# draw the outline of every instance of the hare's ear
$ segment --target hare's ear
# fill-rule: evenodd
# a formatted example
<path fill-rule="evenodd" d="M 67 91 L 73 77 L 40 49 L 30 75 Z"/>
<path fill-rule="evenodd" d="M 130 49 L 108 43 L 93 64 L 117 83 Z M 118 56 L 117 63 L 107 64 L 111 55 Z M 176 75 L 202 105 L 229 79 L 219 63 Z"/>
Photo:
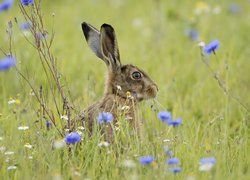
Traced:
<path fill-rule="evenodd" d="M 98 57 L 104 61 L 107 65 L 109 65 L 109 61 L 106 59 L 104 57 L 101 49 L 100 32 L 95 28 L 89 24 L 85 22 L 83 22 L 82 25 L 82 29 L 86 40 L 88 44 L 91 49 L 96 55 Z"/>
<path fill-rule="evenodd" d="M 120 70 L 121 65 L 119 52 L 118 45 L 114 29 L 113 28 L 113 27 L 107 24 L 103 24 L 101 27 L 100 33 L 101 43 L 101 47 L 104 58 L 108 60 L 110 63 L 111 69 L 116 71 Z"/>

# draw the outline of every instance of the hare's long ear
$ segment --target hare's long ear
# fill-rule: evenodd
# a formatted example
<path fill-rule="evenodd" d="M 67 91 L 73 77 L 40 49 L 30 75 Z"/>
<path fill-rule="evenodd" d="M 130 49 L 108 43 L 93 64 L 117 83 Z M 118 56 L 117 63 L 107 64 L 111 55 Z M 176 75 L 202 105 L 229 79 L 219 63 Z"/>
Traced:
<path fill-rule="evenodd" d="M 116 72 L 120 70 L 121 65 L 119 52 L 118 45 L 114 29 L 113 28 L 113 27 L 107 24 L 103 24 L 101 27 L 100 33 L 101 43 L 101 47 L 104 58 L 105 59 L 107 59 L 110 63 L 110 67 L 113 71 L 117 71 Z"/>
<path fill-rule="evenodd" d="M 91 49 L 96 55 L 98 57 L 104 61 L 107 65 L 109 65 L 109 61 L 106 59 L 104 57 L 101 49 L 100 32 L 95 28 L 89 24 L 85 22 L 83 22 L 82 25 L 82 29 L 86 40 L 88 44 Z"/>

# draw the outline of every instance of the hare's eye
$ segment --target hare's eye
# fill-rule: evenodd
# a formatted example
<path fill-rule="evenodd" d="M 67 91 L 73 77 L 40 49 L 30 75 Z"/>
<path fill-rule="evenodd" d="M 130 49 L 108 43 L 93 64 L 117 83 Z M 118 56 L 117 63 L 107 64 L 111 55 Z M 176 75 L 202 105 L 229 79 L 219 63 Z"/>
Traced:
<path fill-rule="evenodd" d="M 137 71 L 136 71 L 132 73 L 132 78 L 136 80 L 141 79 L 141 73 Z"/>

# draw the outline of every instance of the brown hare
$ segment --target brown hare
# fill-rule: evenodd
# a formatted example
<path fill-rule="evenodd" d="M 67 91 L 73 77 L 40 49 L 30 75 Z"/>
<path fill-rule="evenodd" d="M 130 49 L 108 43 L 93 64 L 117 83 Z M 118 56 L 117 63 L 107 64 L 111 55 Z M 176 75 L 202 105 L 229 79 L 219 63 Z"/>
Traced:
<path fill-rule="evenodd" d="M 138 102 L 155 97 L 157 93 L 158 89 L 156 84 L 150 78 L 146 73 L 137 67 L 131 64 L 123 65 L 121 63 L 117 41 L 114 29 L 111 25 L 105 24 L 102 25 L 100 31 L 95 28 L 89 24 L 83 21 L 82 25 L 82 29 L 86 40 L 89 46 L 96 55 L 99 58 L 104 61 L 108 69 L 107 77 L 104 94 L 101 100 L 94 103 L 85 110 L 80 116 L 86 126 L 87 129 L 91 134 L 96 120 L 99 113 L 104 112 L 108 112 L 112 113 L 114 119 L 113 120 L 114 126 L 118 120 L 126 120 L 130 122 L 134 128 L 138 128 L 138 124 L 136 116 L 136 110 Z M 111 135 L 113 131 L 111 126 L 109 125 L 107 130 L 109 135 Z"/>

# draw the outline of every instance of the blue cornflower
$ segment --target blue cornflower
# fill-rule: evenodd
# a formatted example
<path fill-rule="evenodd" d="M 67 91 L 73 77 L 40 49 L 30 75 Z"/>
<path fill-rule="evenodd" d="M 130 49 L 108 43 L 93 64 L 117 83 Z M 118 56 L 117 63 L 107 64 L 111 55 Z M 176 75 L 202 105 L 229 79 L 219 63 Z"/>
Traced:
<path fill-rule="evenodd" d="M 15 58 L 14 58 L 10 56 L 6 56 L 6 57 L 0 60 L 0 71 L 2 71 L 7 70 L 16 65 L 16 63 Z"/>
<path fill-rule="evenodd" d="M 163 111 L 158 113 L 158 118 L 163 121 L 167 122 L 167 121 L 171 120 L 171 113 L 166 111 Z"/>
<path fill-rule="evenodd" d="M 148 165 L 152 163 L 155 159 L 153 156 L 143 156 L 139 158 L 139 162 L 143 165 Z"/>
<path fill-rule="evenodd" d="M 197 30 L 193 29 L 187 29 L 185 32 L 186 35 L 190 38 L 191 38 L 192 41 L 194 41 L 198 40 L 199 36 L 199 34 Z"/>
<path fill-rule="evenodd" d="M 175 168 L 169 168 L 169 171 L 174 173 L 178 173 L 182 171 L 182 168 L 178 167 L 173 167 Z"/>
<path fill-rule="evenodd" d="M 179 159 L 177 158 L 171 158 L 167 160 L 166 163 L 170 165 L 177 164 L 179 164 Z"/>
<path fill-rule="evenodd" d="M 21 4 L 25 6 L 30 5 L 28 4 L 33 4 L 34 2 L 34 0 L 20 0 Z"/>
<path fill-rule="evenodd" d="M 178 119 L 172 120 L 167 121 L 167 123 L 169 126 L 173 125 L 171 126 L 175 127 L 182 124 L 182 122 L 181 118 L 176 118 Z"/>
<path fill-rule="evenodd" d="M 97 122 L 98 120 L 101 124 L 106 122 L 109 123 L 113 120 L 113 116 L 112 113 L 108 112 L 100 112 L 97 117 L 96 120 L 97 118 Z"/>
<path fill-rule="evenodd" d="M 24 30 L 28 30 L 32 27 L 31 23 L 27 22 L 25 22 L 19 25 L 20 29 Z"/>
<path fill-rule="evenodd" d="M 200 159 L 200 164 L 213 164 L 213 166 L 216 162 L 216 159 L 213 157 L 206 157 L 208 158 L 204 158 Z"/>
<path fill-rule="evenodd" d="M 74 144 L 80 141 L 81 141 L 81 139 L 80 135 L 76 132 L 73 132 L 71 133 L 67 135 L 66 134 L 65 141 L 67 144 Z"/>
<path fill-rule="evenodd" d="M 241 7 L 237 4 L 233 4 L 235 3 L 231 4 L 230 4 L 228 9 L 229 11 L 230 12 L 235 14 L 240 12 L 241 11 Z"/>
<path fill-rule="evenodd" d="M 164 147 L 164 151 L 168 157 L 172 158 L 174 154 L 173 152 L 169 147 L 165 146 Z"/>
<path fill-rule="evenodd" d="M 217 40 L 214 40 L 211 42 L 203 48 L 204 52 L 207 54 L 215 53 L 215 51 L 219 48 L 220 44 L 221 43 Z"/>
<path fill-rule="evenodd" d="M 5 0 L 1 3 L 0 4 L 0 12 L 5 11 L 6 11 L 12 7 L 14 2 L 14 0 Z"/>
<path fill-rule="evenodd" d="M 48 36 L 48 34 L 47 33 L 43 33 L 39 32 L 41 33 L 36 33 L 35 38 L 38 40 L 46 39 Z"/>
<path fill-rule="evenodd" d="M 48 120 L 46 120 L 46 126 L 48 130 L 50 127 L 52 127 L 52 122 L 51 122 Z"/>
<path fill-rule="evenodd" d="M 212 169 L 216 162 L 216 159 L 213 157 L 206 157 L 208 158 L 204 158 L 200 159 L 200 162 L 199 171 L 210 171 Z"/>

